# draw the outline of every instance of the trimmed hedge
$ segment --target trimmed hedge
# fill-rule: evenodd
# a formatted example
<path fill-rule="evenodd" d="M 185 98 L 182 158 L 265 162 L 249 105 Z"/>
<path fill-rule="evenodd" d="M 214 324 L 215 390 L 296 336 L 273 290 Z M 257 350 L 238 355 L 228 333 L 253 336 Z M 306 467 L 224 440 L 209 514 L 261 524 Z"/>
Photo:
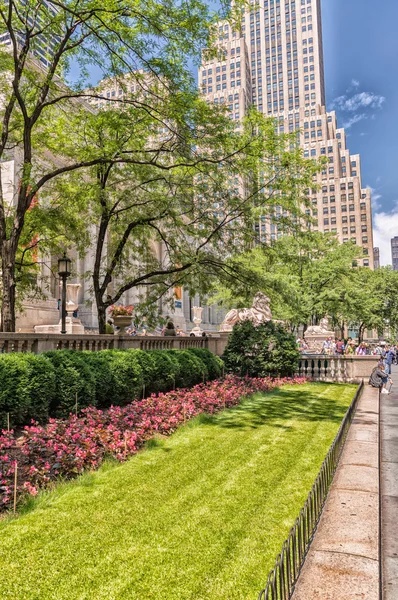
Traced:
<path fill-rule="evenodd" d="M 47 352 L 40 355 L 18 353 L 0 355 L 0 429 L 7 426 L 7 413 L 9 413 L 11 427 L 19 427 L 33 420 L 43 423 L 50 417 L 63 418 L 76 411 L 76 398 L 78 411 L 89 406 L 94 406 L 100 409 L 108 408 L 112 405 L 121 406 L 154 393 L 166 392 L 179 387 L 187 387 L 222 376 L 223 362 L 206 349 L 144 351 L 132 349 L 130 350 L 105 350 L 97 352 L 65 350 Z"/>
<path fill-rule="evenodd" d="M 224 365 L 223 361 L 217 356 L 207 349 L 199 348 L 189 348 L 187 351 L 195 355 L 203 362 L 206 367 L 207 374 L 207 378 L 211 380 L 219 378 L 223 375 Z"/>
<path fill-rule="evenodd" d="M 48 421 L 50 404 L 56 393 L 55 370 L 49 359 L 41 355 L 15 353 L 15 354 L 0 355 L 0 429 L 7 427 L 7 414 L 9 414 L 11 427 L 14 427 L 29 423 L 32 419 L 42 422 Z"/>

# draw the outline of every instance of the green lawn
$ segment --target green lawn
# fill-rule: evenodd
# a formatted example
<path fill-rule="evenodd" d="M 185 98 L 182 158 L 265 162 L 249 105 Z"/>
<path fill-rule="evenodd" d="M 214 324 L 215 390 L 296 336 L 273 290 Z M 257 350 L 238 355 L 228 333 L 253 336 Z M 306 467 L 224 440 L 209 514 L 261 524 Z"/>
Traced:
<path fill-rule="evenodd" d="M 120 600 L 255 600 L 290 528 L 305 500 L 346 409 L 354 395 L 355 385 L 307 384 L 303 386 L 287 386 L 267 395 L 256 395 L 235 408 L 211 418 L 203 416 L 183 427 L 170 438 L 160 441 L 122 465 L 106 464 L 96 474 L 88 474 L 34 500 L 21 517 L 0 522 L 0 598 L 16 600 Z"/>

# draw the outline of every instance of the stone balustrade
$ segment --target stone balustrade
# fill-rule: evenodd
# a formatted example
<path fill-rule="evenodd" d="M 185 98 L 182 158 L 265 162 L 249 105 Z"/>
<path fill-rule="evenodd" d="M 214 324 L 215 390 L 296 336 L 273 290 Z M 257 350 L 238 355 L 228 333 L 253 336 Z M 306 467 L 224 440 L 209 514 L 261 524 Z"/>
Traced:
<path fill-rule="evenodd" d="M 376 356 L 346 356 L 311 354 L 302 354 L 301 356 L 297 375 L 308 377 L 314 381 L 358 383 L 363 379 L 368 379 L 373 369 L 377 364 L 380 357 Z"/>
<path fill-rule="evenodd" d="M 0 353 L 25 352 L 39 353 L 52 350 L 65 349 L 96 351 L 107 349 L 128 349 L 133 348 L 143 350 L 154 350 L 173 349 L 184 350 L 190 348 L 205 348 L 219 356 L 223 354 L 228 338 L 228 333 L 210 337 L 185 337 L 139 336 L 84 334 L 79 335 L 71 334 L 45 334 L 23 333 L 0 333 Z"/>

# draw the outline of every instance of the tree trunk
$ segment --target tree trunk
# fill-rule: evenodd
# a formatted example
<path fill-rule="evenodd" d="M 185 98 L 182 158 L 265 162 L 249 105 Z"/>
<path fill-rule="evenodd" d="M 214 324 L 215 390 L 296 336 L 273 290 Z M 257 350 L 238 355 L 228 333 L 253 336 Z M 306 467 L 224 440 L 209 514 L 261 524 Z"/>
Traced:
<path fill-rule="evenodd" d="M 363 342 L 363 337 L 365 328 L 365 324 L 363 323 L 362 322 L 359 328 L 358 337 L 359 344 Z"/>
<path fill-rule="evenodd" d="M 15 297 L 16 293 L 15 274 L 15 259 L 8 241 L 3 245 L 2 252 L 2 279 L 3 293 L 1 315 L 2 332 L 15 332 Z"/>
<path fill-rule="evenodd" d="M 107 307 L 102 299 L 102 295 L 98 289 L 94 289 L 95 295 L 97 310 L 99 334 L 106 334 L 106 309 Z"/>

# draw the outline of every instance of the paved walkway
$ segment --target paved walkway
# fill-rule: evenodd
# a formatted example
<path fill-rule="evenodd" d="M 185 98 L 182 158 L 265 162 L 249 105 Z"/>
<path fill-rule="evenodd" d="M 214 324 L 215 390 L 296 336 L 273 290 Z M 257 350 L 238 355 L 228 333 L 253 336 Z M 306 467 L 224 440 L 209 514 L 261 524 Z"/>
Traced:
<path fill-rule="evenodd" d="M 393 365 L 392 376 L 395 383 L 392 389 L 393 394 L 381 396 L 381 507 L 382 525 L 381 529 L 383 582 L 383 600 L 398 600 L 398 594 L 398 367 Z"/>
<path fill-rule="evenodd" d="M 379 600 L 379 476 L 378 391 L 365 385 L 346 443 L 319 525 L 293 596 L 293 600 Z M 395 549 L 398 553 L 398 536 L 395 536 Z M 397 562 L 393 565 L 398 576 Z M 395 414 L 398 423 L 398 407 Z M 388 600 L 392 600 L 395 595 L 391 595 Z M 396 499 L 398 505 L 398 493 Z"/>

